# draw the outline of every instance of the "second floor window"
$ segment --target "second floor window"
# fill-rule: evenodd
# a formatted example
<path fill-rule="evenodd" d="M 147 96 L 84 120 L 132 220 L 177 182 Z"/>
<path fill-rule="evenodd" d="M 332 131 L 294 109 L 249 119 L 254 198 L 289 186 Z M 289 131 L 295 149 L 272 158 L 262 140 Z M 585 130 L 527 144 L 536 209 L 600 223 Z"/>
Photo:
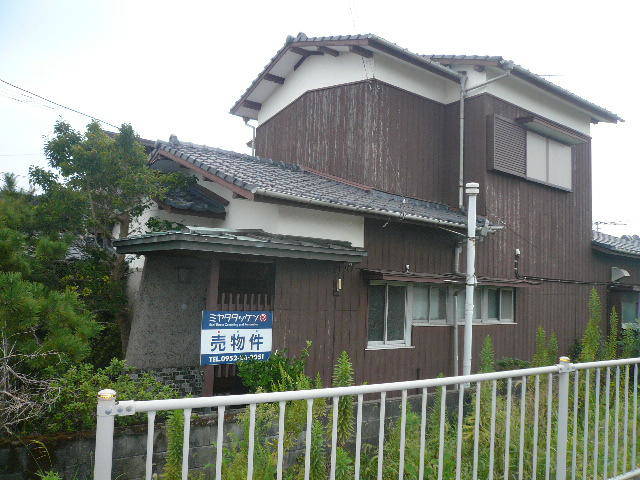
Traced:
<path fill-rule="evenodd" d="M 576 140 L 576 136 L 569 136 L 564 133 L 557 133 L 557 138 L 566 138 L 568 143 L 564 143 L 551 136 L 543 135 L 524 127 L 516 121 L 497 115 L 490 115 L 487 120 L 488 144 L 488 168 L 565 190 L 572 190 L 572 144 L 580 143 L 585 140 Z"/>
<path fill-rule="evenodd" d="M 526 176 L 531 179 L 570 190 L 572 185 L 571 179 L 572 173 L 572 150 L 570 146 L 561 143 L 530 131 L 526 131 Z"/>

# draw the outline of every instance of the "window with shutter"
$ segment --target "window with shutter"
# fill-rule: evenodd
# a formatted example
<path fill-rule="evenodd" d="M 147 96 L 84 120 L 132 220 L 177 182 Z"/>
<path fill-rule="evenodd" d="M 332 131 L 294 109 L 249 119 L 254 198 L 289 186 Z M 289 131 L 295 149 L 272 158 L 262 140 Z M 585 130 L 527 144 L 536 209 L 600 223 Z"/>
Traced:
<path fill-rule="evenodd" d="M 489 168 L 498 171 L 518 176 L 537 182 L 567 190 L 572 190 L 572 149 L 570 145 L 532 131 L 516 122 L 498 115 L 489 115 L 487 119 L 488 143 L 488 160 Z"/>
<path fill-rule="evenodd" d="M 500 116 L 496 115 L 491 115 L 488 120 L 489 142 L 489 157 L 491 164 L 491 168 L 507 173 L 524 177 L 527 173 L 526 158 L 526 130 L 516 123 Z"/>

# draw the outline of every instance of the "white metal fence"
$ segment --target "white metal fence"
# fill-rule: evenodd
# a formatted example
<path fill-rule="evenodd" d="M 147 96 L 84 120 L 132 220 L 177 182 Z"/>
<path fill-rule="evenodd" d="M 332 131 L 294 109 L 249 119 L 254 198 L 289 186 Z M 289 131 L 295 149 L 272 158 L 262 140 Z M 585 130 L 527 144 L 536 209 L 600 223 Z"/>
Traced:
<path fill-rule="evenodd" d="M 258 405 L 269 403 L 278 404 L 276 479 L 283 480 L 284 458 L 285 412 L 292 401 L 306 401 L 306 428 L 304 436 L 304 480 L 310 479 L 313 410 L 314 400 L 327 399 L 331 401 L 331 415 L 327 416 L 330 432 L 328 477 L 335 480 L 339 398 L 353 396 L 356 409 L 353 476 L 360 480 L 363 442 L 363 405 L 370 397 L 380 403 L 377 438 L 377 479 L 389 478 L 389 474 L 385 467 L 385 442 L 389 427 L 385 406 L 391 397 L 400 397 L 399 438 L 397 456 L 397 478 L 434 478 L 511 479 L 538 478 L 562 480 L 640 478 L 637 460 L 638 400 L 638 358 L 575 364 L 563 357 L 559 364 L 545 367 L 403 382 L 308 390 L 212 397 L 116 402 L 114 391 L 104 390 L 99 393 L 94 480 L 111 480 L 114 424 L 115 417 L 146 412 L 148 421 L 146 468 L 146 480 L 152 479 L 153 440 L 156 411 L 182 410 L 184 415 L 182 479 L 188 479 L 190 420 L 193 409 L 217 408 L 218 418 L 213 475 L 216 480 L 225 478 L 223 455 L 225 436 L 225 409 L 235 406 L 249 406 L 247 464 L 247 480 L 254 479 L 254 452 L 256 441 L 256 411 Z M 407 414 L 408 397 L 415 394 L 419 401 L 419 442 L 411 444 L 418 453 L 418 469 L 409 476 L 405 470 Z M 447 408 L 448 393 L 454 396 L 457 407 Z M 425 462 L 428 453 L 433 464 L 427 474 Z M 440 413 L 432 411 L 436 404 Z"/>

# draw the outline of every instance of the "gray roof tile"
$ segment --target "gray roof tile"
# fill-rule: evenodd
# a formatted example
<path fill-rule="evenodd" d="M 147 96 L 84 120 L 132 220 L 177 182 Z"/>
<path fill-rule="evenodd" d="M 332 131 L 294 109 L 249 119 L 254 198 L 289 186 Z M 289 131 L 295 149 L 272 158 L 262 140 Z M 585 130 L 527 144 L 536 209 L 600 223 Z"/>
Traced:
<path fill-rule="evenodd" d="M 442 204 L 391 194 L 370 188 L 355 186 L 346 181 L 327 177 L 317 173 L 305 170 L 300 166 L 211 147 L 183 142 L 173 143 L 158 141 L 155 148 L 160 152 L 164 151 L 178 156 L 216 176 L 253 193 L 269 196 L 288 195 L 295 201 L 306 203 L 315 201 L 324 203 L 335 208 L 374 214 L 383 216 L 404 217 L 408 220 L 462 227 L 466 225 L 466 216 L 458 210 Z M 483 223 L 485 219 L 478 219 L 479 225 Z"/>
<path fill-rule="evenodd" d="M 514 74 L 518 74 L 523 77 L 542 88 L 546 89 L 566 98 L 581 106 L 615 122 L 620 121 L 624 121 L 620 116 L 583 98 L 535 73 L 519 65 L 514 64 Z M 444 64 L 449 60 L 457 60 L 468 61 L 472 63 L 475 61 L 483 61 L 494 62 L 498 64 L 508 61 L 501 56 L 475 55 L 420 55 L 425 58 Z"/>
<path fill-rule="evenodd" d="M 640 256 L 640 236 L 636 235 L 618 237 L 600 232 L 592 231 L 592 242 L 594 245 L 610 251 L 614 253 L 637 256 Z"/>

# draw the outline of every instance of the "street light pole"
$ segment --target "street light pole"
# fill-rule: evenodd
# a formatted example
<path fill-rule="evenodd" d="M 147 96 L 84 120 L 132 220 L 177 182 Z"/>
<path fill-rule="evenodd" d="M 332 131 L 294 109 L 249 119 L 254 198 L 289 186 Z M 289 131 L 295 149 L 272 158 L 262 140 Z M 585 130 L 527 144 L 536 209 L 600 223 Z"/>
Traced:
<path fill-rule="evenodd" d="M 467 215 L 467 241 L 466 264 L 465 312 L 464 346 L 463 367 L 463 375 L 471 375 L 471 370 L 473 333 L 474 299 L 474 292 L 476 283 L 475 268 L 476 226 L 476 202 L 479 191 L 479 183 L 467 183 L 465 191 L 468 196 Z"/>

